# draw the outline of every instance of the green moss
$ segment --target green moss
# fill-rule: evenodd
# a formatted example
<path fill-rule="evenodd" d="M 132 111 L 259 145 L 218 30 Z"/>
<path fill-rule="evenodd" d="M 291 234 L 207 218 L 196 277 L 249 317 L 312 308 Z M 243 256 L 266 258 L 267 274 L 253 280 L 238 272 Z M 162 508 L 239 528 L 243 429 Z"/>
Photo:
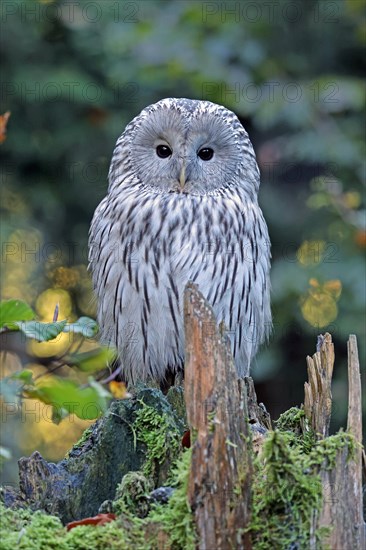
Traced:
<path fill-rule="evenodd" d="M 117 486 L 116 495 L 113 505 L 113 510 L 117 513 L 121 513 L 127 510 L 131 513 L 141 518 L 146 517 L 149 511 L 150 507 L 148 496 L 153 488 L 151 481 L 140 472 L 136 472 L 130 472 L 124 475 L 121 483 Z"/>
<path fill-rule="evenodd" d="M 309 453 L 313 447 L 316 441 L 316 437 L 314 432 L 311 428 L 308 420 L 306 417 L 304 410 L 297 407 L 293 407 L 280 415 L 279 419 L 275 423 L 276 429 L 282 432 L 285 432 L 292 436 L 291 444 L 300 447 L 304 453 Z"/>
<path fill-rule="evenodd" d="M 197 543 L 197 537 L 192 512 L 188 501 L 187 494 L 188 483 L 192 453 L 190 449 L 186 449 L 183 453 L 172 473 L 171 477 L 175 481 L 171 484 L 175 486 L 175 490 L 167 505 L 156 505 L 150 514 L 148 519 L 161 525 L 169 537 L 172 547 L 176 550 L 195 550 Z"/>
<path fill-rule="evenodd" d="M 187 497 L 187 490 L 191 460 L 191 449 L 187 449 L 180 456 L 170 474 L 171 485 L 176 489 L 166 505 L 155 504 L 145 520 L 140 520 L 130 513 L 134 506 L 144 499 L 150 489 L 149 481 L 139 472 L 134 472 L 135 475 L 125 476 L 117 491 L 117 502 L 122 505 L 121 510 L 125 518 L 127 517 L 133 526 L 133 531 L 139 529 L 144 535 L 141 550 L 148 550 L 157 549 L 162 547 L 157 535 L 160 531 L 164 531 L 167 537 L 166 546 L 175 550 L 195 550 L 197 543 L 197 538 L 193 515 Z M 130 488 L 135 495 L 127 494 Z"/>
<path fill-rule="evenodd" d="M 88 427 L 90 428 L 85 429 L 80 438 L 73 446 L 65 455 L 65 458 L 68 458 L 72 450 L 73 451 L 82 448 L 84 444 L 90 437 L 93 431 L 93 427 Z"/>
<path fill-rule="evenodd" d="M 265 550 L 275 548 L 287 549 L 296 544 L 297 548 L 306 549 L 310 547 L 310 528 L 313 515 L 315 510 L 319 510 L 321 505 L 322 487 L 319 474 L 309 471 L 309 456 L 301 451 L 301 447 L 295 447 L 293 437 L 286 432 L 275 431 L 269 433 L 263 447 L 261 455 L 255 459 L 254 464 L 253 500 L 252 519 L 250 529 L 253 539 L 253 546 L 258 550 Z M 316 534 L 319 541 L 320 534 Z"/>
<path fill-rule="evenodd" d="M 142 407 L 136 411 L 135 420 L 133 424 L 137 439 L 143 442 L 146 446 L 146 459 L 143 468 L 143 473 L 147 476 L 154 477 L 158 466 L 166 462 L 171 466 L 175 462 L 181 451 L 180 435 L 173 420 L 166 414 L 159 414 L 155 408 L 147 405 L 142 401 L 140 401 Z"/>
<path fill-rule="evenodd" d="M 66 550 L 70 548 L 63 539 L 65 531 L 60 520 L 56 517 L 47 515 L 41 512 L 32 513 L 28 510 L 15 510 L 7 509 L 1 503 L 0 508 L 0 550 L 14 550 L 14 548 L 22 550 L 36 550 L 45 549 L 49 550 L 53 549 Z"/>
<path fill-rule="evenodd" d="M 129 550 L 134 547 L 143 550 L 148 550 L 152 547 L 145 537 L 141 519 L 125 516 L 120 518 L 116 521 L 100 526 L 79 526 L 68 532 L 57 517 L 48 515 L 39 511 L 32 513 L 28 510 L 15 510 L 7 509 L 0 503 L 0 550 L 12 550 L 16 548 L 22 550 L 117 550 Z"/>
<path fill-rule="evenodd" d="M 322 486 L 319 473 L 320 469 L 331 469 L 335 467 L 337 453 L 347 447 L 348 458 L 352 458 L 356 444 L 352 435 L 342 431 L 323 440 L 316 440 L 308 425 L 302 410 L 293 408 L 285 412 L 276 423 L 277 429 L 269 433 L 264 443 L 262 452 L 254 461 L 253 499 L 252 518 L 250 528 L 256 550 L 270 550 L 274 548 L 290 548 L 292 544 L 301 549 L 307 550 L 310 546 L 310 535 L 312 522 L 315 512 L 320 510 L 322 502 Z M 315 534 L 318 549 L 322 548 L 322 539 L 329 529 L 321 528 Z"/>
<path fill-rule="evenodd" d="M 275 422 L 276 428 L 281 431 L 289 431 L 287 430 L 296 431 L 301 429 L 301 423 L 304 418 L 306 418 L 304 410 L 297 407 L 292 407 L 280 415 L 279 419 Z"/>
<path fill-rule="evenodd" d="M 313 448 L 310 454 L 310 463 L 312 467 L 321 467 L 328 470 L 335 468 L 337 454 L 341 450 L 347 448 L 348 454 L 348 460 L 353 459 L 357 443 L 353 435 L 347 432 L 345 432 L 341 429 L 337 434 L 330 436 L 323 440 L 320 440 Z"/>
<path fill-rule="evenodd" d="M 208 412 L 207 416 L 209 431 L 210 433 L 214 433 L 215 429 L 215 419 L 217 412 L 216 410 L 211 410 L 213 411 Z"/>
<path fill-rule="evenodd" d="M 184 398 L 184 391 L 182 386 L 172 386 L 167 393 L 166 398 L 169 403 L 177 416 L 182 422 L 186 430 L 188 428 L 187 423 L 186 414 L 186 410 Z"/>
<path fill-rule="evenodd" d="M 17 549 L 26 550 L 126 550 L 133 548 L 139 550 L 156 550 L 162 546 L 158 536 L 159 531 L 165 532 L 170 547 L 176 550 L 194 550 L 196 546 L 196 536 L 192 513 L 187 498 L 187 488 L 191 456 L 191 450 L 186 450 L 182 455 L 172 473 L 173 483 L 175 490 L 167 505 L 155 505 L 147 518 L 141 519 L 135 515 L 131 509 L 151 488 L 148 480 L 139 472 L 132 472 L 126 476 L 118 487 L 115 504 L 121 503 L 120 517 L 115 521 L 99 527 L 91 526 L 79 526 L 67 532 L 58 518 L 38 511 L 34 513 L 28 510 L 10 510 L 0 504 L 0 550 L 11 550 Z"/>
<path fill-rule="evenodd" d="M 146 458 L 143 471 L 130 472 L 124 476 L 117 488 L 115 501 L 108 501 L 118 515 L 118 520 L 100 527 L 81 526 L 67 532 L 58 518 L 39 512 L 32 513 L 28 510 L 9 510 L 0 504 L 0 550 L 44 550 L 81 550 L 98 549 L 125 550 L 132 548 L 139 550 L 156 550 L 164 545 L 175 550 L 192 550 L 196 548 L 197 540 L 193 514 L 187 499 L 187 490 L 191 458 L 191 449 L 182 452 L 176 419 L 141 401 L 132 426 L 138 440 L 146 445 Z M 314 514 L 321 509 L 322 489 L 319 470 L 334 468 L 338 451 L 346 450 L 348 458 L 352 458 L 357 444 L 351 435 L 342 431 L 323 440 L 317 441 L 302 410 L 294 407 L 282 415 L 276 423 L 276 430 L 268 433 L 260 454 L 253 459 L 252 497 L 252 517 L 248 530 L 251 534 L 255 550 L 289 549 L 294 546 L 300 550 L 307 550 L 310 546 L 310 535 Z M 152 477 L 162 464 L 166 465 L 167 478 L 175 490 L 168 503 L 151 505 L 148 496 L 154 485 Z M 249 473 L 239 465 L 239 484 L 234 490 L 233 506 L 241 494 L 241 485 Z M 313 533 L 318 550 L 322 548 L 323 529 Z M 77 445 L 81 446 L 90 435 L 90 429 L 85 432 Z"/>
<path fill-rule="evenodd" d="M 148 547 L 144 539 L 144 533 L 137 521 L 131 521 L 125 517 L 118 520 L 99 527 L 87 526 L 80 526 L 73 529 L 66 534 L 67 548 L 75 550 L 129 550 L 132 548 L 143 548 L 147 550 Z"/>

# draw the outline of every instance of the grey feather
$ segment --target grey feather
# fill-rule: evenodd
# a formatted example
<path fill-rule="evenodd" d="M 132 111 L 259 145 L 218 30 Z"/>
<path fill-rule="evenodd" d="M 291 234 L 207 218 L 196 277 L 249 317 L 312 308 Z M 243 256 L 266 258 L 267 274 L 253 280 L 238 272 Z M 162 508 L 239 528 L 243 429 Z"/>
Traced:
<path fill-rule="evenodd" d="M 270 268 L 270 245 L 267 227 L 257 200 L 260 178 L 253 148 L 248 136 L 235 114 L 223 107 L 206 101 L 168 98 L 146 108 L 130 123 L 117 141 L 110 166 L 108 194 L 97 207 L 91 224 L 89 242 L 89 262 L 98 303 L 98 316 L 102 341 L 117 346 L 125 378 L 130 382 L 152 379 L 162 382 L 168 370 L 182 370 L 184 362 L 183 293 L 188 280 L 194 281 L 211 304 L 219 322 L 223 321 L 228 329 L 238 375 L 246 376 L 259 345 L 268 335 L 271 325 L 269 272 Z M 203 148 L 213 149 L 213 159 L 203 161 L 197 154 Z M 168 146 L 172 152 L 168 158 L 160 158 L 157 154 L 158 145 Z"/>

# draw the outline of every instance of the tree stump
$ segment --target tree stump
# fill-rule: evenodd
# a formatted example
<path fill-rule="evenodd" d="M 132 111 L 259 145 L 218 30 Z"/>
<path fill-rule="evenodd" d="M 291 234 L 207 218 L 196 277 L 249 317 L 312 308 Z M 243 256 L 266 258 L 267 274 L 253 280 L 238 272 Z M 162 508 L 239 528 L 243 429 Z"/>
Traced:
<path fill-rule="evenodd" d="M 334 468 L 323 467 L 320 471 L 323 489 L 323 499 L 322 508 L 318 521 L 318 526 L 331 528 L 330 534 L 325 541 L 331 549 L 337 549 L 351 550 L 356 549 L 365 550 L 366 546 L 365 527 L 362 508 L 362 420 L 360 367 L 358 358 L 357 341 L 355 335 L 350 335 L 348 342 L 348 369 L 349 395 L 347 432 L 353 436 L 355 444 L 352 454 L 347 446 L 337 451 Z M 304 410 L 318 438 L 323 439 L 328 436 L 332 402 L 331 389 L 331 383 L 334 361 L 334 348 L 331 335 L 327 333 L 323 338 L 319 351 L 311 357 L 307 358 L 309 382 L 305 384 L 305 391 Z"/>
<path fill-rule="evenodd" d="M 331 415 L 332 402 L 331 385 L 335 355 L 331 335 L 327 333 L 323 336 L 319 337 L 321 342 L 320 350 L 311 357 L 307 356 L 307 365 L 309 382 L 305 382 L 304 389 L 305 394 L 304 405 L 305 413 L 309 419 L 312 428 L 318 437 L 323 438 L 329 436 L 329 427 Z"/>
<path fill-rule="evenodd" d="M 181 461 L 175 496 L 172 487 L 158 487 L 169 479 L 168 470 L 175 465 L 169 445 L 159 457 L 153 477 L 156 489 L 172 496 L 160 509 L 160 516 L 144 516 L 144 523 L 134 525 L 132 516 L 121 515 L 122 529 L 131 533 L 144 528 L 145 549 L 165 550 L 193 548 L 195 543 L 200 550 L 250 550 L 257 547 L 289 550 L 299 548 L 341 550 L 366 550 L 364 521 L 362 511 L 362 433 L 361 382 L 356 337 L 351 335 L 348 342 L 348 364 L 349 398 L 347 430 L 330 437 L 329 430 L 332 404 L 331 383 L 334 361 L 334 349 L 330 333 L 319 337 L 317 353 L 307 359 L 309 380 L 305 385 L 304 410 L 294 407 L 282 415 L 287 419 L 276 423 L 275 431 L 267 437 L 272 425 L 265 406 L 258 405 L 253 381 L 249 378 L 238 380 L 228 340 L 216 322 L 212 309 L 194 284 L 189 284 L 185 290 L 184 311 L 186 352 L 184 397 L 192 444 L 192 454 L 190 466 L 179 442 L 186 427 L 182 388 L 172 388 L 165 397 L 159 390 L 144 388 L 137 390 L 134 399 L 113 403 L 109 411 L 90 428 L 65 459 L 57 464 L 48 463 L 37 453 L 19 461 L 20 491 L 3 490 L 2 497 L 7 506 L 24 506 L 58 515 L 65 522 L 98 513 L 100 506 L 111 505 L 122 477 L 142 468 L 148 457 L 148 447 L 137 438 L 135 421 L 141 402 L 174 421 L 168 432 L 176 438 L 176 458 Z M 328 528 L 328 535 L 321 531 L 322 527 Z M 153 491 L 145 499 L 151 502 Z"/>
<path fill-rule="evenodd" d="M 193 444 L 191 468 L 188 486 L 188 499 L 194 513 L 199 539 L 199 548 L 203 550 L 251 549 L 250 535 L 244 531 L 249 524 L 250 512 L 251 457 L 249 443 L 248 412 L 245 391 L 239 392 L 239 385 L 228 342 L 219 332 L 212 309 L 194 284 L 188 284 L 185 294 L 185 324 L 186 346 L 185 379 L 185 397 L 188 423 L 191 430 Z"/>

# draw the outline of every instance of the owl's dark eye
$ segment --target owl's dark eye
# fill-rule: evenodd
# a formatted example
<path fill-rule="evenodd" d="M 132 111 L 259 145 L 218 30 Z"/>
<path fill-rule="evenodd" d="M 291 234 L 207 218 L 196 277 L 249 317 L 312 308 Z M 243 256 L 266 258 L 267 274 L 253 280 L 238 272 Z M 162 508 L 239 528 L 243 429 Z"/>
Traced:
<path fill-rule="evenodd" d="M 172 151 L 168 146 L 164 145 L 158 145 L 156 149 L 156 152 L 159 157 L 164 159 L 169 157 L 172 153 Z"/>
<path fill-rule="evenodd" d="M 200 158 L 205 161 L 211 160 L 214 154 L 214 153 L 213 149 L 209 148 L 203 148 L 197 152 L 199 157 Z"/>

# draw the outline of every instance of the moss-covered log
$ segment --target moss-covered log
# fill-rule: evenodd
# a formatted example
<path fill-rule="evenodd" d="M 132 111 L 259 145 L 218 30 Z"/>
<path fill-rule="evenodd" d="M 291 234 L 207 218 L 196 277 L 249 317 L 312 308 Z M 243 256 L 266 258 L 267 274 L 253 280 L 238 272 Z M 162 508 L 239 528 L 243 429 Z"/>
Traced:
<path fill-rule="evenodd" d="M 59 516 L 64 523 L 97 514 L 103 501 L 114 499 L 117 486 L 128 472 L 142 469 L 153 478 L 156 487 L 166 481 L 168 469 L 178 454 L 180 437 L 184 430 L 184 424 L 177 416 L 167 398 L 158 389 L 144 388 L 136 392 L 133 399 L 113 402 L 107 414 L 86 431 L 81 439 L 71 450 L 65 459 L 56 464 L 47 462 L 38 452 L 34 452 L 30 457 L 19 459 L 19 492 L 4 488 L 3 497 L 5 504 L 12 505 L 31 506 L 33 510 L 40 509 Z"/>

